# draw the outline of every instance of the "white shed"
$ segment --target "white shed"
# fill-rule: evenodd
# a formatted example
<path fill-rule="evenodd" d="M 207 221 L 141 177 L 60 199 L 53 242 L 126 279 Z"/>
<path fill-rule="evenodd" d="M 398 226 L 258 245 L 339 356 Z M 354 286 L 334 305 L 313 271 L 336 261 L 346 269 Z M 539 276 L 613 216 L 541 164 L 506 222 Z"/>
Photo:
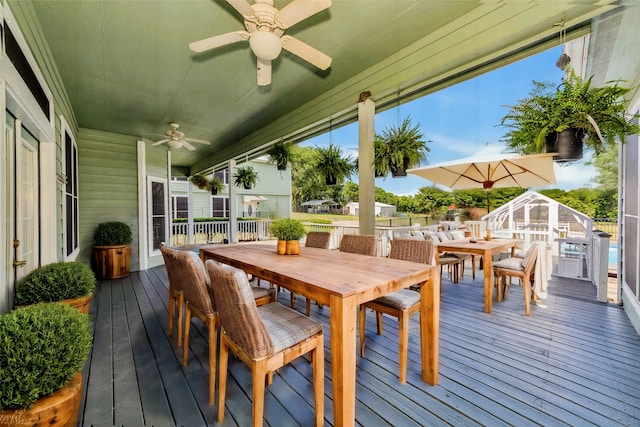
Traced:
<path fill-rule="evenodd" d="M 397 212 L 396 206 L 379 202 L 375 202 L 375 216 L 390 217 L 395 216 Z M 345 205 L 346 214 L 348 215 L 359 216 L 359 202 L 350 202 Z"/>

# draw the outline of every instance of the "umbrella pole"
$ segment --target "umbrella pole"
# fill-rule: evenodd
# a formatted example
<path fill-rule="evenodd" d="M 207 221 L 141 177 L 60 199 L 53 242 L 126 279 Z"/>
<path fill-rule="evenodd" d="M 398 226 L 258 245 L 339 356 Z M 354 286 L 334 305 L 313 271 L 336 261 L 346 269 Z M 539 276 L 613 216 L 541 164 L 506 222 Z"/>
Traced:
<path fill-rule="evenodd" d="M 488 190 L 486 191 L 487 203 L 487 213 L 491 212 L 490 211 L 490 190 Z"/>

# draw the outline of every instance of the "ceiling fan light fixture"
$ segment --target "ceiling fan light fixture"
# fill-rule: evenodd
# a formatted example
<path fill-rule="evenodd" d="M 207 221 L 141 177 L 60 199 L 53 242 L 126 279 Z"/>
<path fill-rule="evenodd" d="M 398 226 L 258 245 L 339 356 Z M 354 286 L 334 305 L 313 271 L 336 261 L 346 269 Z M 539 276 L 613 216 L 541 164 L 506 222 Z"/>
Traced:
<path fill-rule="evenodd" d="M 174 149 L 178 149 L 182 148 L 183 144 L 182 141 L 178 140 L 170 140 L 166 142 L 168 144 L 170 148 Z"/>
<path fill-rule="evenodd" d="M 252 50 L 257 57 L 262 60 L 268 61 L 276 59 L 279 55 L 282 49 L 282 43 L 279 37 L 271 32 L 267 31 L 257 31 L 252 34 L 249 40 L 249 43 Z"/>

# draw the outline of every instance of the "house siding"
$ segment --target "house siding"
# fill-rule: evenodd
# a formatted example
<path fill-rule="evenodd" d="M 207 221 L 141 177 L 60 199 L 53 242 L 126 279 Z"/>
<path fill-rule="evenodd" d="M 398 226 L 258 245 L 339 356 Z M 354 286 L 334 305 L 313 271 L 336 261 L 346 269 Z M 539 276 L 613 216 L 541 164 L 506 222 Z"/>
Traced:
<path fill-rule="evenodd" d="M 131 262 L 131 271 L 139 270 L 138 235 L 138 205 L 136 137 L 81 128 L 78 133 L 79 174 L 80 214 L 80 252 L 77 260 L 87 263 L 91 261 L 93 233 L 99 223 L 109 221 L 121 221 L 131 225 L 133 236 Z"/>

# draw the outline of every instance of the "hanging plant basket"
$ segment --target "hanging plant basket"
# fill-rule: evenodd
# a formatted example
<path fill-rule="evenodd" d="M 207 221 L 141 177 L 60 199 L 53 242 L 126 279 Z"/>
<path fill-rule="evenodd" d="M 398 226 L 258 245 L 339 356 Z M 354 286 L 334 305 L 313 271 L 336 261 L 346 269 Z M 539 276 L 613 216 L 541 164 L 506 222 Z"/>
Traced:
<path fill-rule="evenodd" d="M 576 161 L 583 158 L 583 141 L 585 133 L 583 128 L 570 128 L 560 132 L 552 132 L 546 135 L 546 153 L 559 153 L 553 157 L 555 162 L 564 163 Z"/>
<path fill-rule="evenodd" d="M 405 171 L 409 168 L 410 160 L 408 157 L 404 157 L 402 166 L 400 166 L 392 167 L 392 177 L 396 178 L 401 177 L 407 177 L 407 172 Z"/>

